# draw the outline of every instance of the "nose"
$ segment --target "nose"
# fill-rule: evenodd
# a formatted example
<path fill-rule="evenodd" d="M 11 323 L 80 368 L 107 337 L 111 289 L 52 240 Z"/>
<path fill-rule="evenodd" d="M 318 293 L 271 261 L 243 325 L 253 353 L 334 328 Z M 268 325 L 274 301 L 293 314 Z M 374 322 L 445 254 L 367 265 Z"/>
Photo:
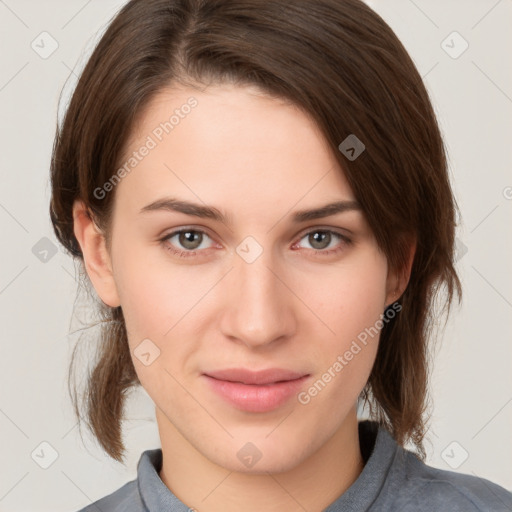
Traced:
<path fill-rule="evenodd" d="M 253 348 L 263 347 L 293 335 L 296 329 L 296 320 L 294 305 L 298 300 L 290 289 L 285 273 L 281 266 L 273 265 L 270 257 L 264 252 L 256 261 L 249 263 L 235 255 L 234 268 L 224 280 L 225 290 L 223 294 L 225 300 L 221 309 L 221 331 L 227 337 Z"/>

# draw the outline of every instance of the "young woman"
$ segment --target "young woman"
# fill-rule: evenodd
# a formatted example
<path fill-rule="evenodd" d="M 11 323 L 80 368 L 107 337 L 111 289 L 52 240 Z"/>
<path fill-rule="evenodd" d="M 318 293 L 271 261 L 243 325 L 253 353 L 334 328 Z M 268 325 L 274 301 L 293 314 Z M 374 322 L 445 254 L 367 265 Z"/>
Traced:
<path fill-rule="evenodd" d="M 512 493 L 486 479 L 427 467 L 423 445 L 428 388 L 428 334 L 440 311 L 433 306 L 460 296 L 460 284 L 453 265 L 455 212 L 443 143 L 426 89 L 407 52 L 387 24 L 360 0 L 130 0 L 113 20 L 83 71 L 55 141 L 52 163 L 51 217 L 58 239 L 82 263 L 94 288 L 103 318 L 99 352 L 82 402 L 73 394 L 78 418 L 84 409 L 87 423 L 106 452 L 117 461 L 123 461 L 122 422 L 124 398 L 131 387 L 141 384 L 154 402 L 162 449 L 147 449 L 139 459 L 138 478 L 83 510 L 88 511 L 356 511 L 512 510 Z M 369 405 L 372 420 L 358 421 L 359 404 Z M 404 449 L 409 441 L 416 452 Z"/>

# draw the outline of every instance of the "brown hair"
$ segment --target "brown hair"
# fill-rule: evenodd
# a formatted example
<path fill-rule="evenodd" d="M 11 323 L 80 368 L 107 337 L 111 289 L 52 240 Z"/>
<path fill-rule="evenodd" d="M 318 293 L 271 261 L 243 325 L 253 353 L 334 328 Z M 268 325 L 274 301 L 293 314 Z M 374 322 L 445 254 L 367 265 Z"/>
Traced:
<path fill-rule="evenodd" d="M 340 164 L 391 267 L 405 272 L 411 238 L 418 241 L 409 283 L 400 300 L 401 312 L 382 328 L 376 361 L 361 396 L 370 407 L 371 417 L 390 431 L 400 446 L 412 439 L 422 461 L 425 457 L 423 444 L 429 375 L 428 335 L 435 323 L 436 297 L 448 312 L 455 290 L 461 298 L 461 286 L 454 267 L 454 240 L 456 207 L 450 186 L 444 145 L 427 91 L 409 55 L 390 27 L 361 0 L 130 0 L 115 17 L 96 47 L 80 78 L 55 139 L 51 167 L 52 194 L 50 214 L 57 237 L 73 256 L 84 260 L 73 232 L 72 203 L 80 198 L 108 239 L 114 192 L 99 200 L 93 193 L 115 174 L 126 141 L 145 106 L 162 88 L 178 84 L 193 86 L 228 83 L 257 86 L 269 95 L 291 101 L 314 118 Z M 126 393 L 139 382 L 131 360 L 122 310 L 98 304 L 103 318 L 98 357 L 82 397 L 88 425 L 106 452 L 120 462 L 124 452 L 121 424 Z M 366 150 L 355 160 L 348 159 L 337 147 L 352 133 L 364 143 Z M 73 386 L 72 399 L 80 423 L 82 407 Z M 447 293 L 440 296 L 441 285 Z"/>

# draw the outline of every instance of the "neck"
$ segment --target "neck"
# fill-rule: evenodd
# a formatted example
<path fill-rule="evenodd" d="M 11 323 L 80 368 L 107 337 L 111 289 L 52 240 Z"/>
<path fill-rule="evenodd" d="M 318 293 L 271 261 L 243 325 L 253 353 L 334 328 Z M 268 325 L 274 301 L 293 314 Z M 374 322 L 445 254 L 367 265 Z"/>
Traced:
<path fill-rule="evenodd" d="M 261 474 L 234 472 L 216 464 L 205 457 L 190 444 L 162 414 L 157 407 L 157 418 L 162 445 L 163 460 L 160 477 L 165 485 L 186 505 L 202 512 L 254 512 L 264 510 L 270 512 L 286 510 L 292 512 L 321 511 L 333 502 L 351 486 L 363 470 L 364 464 L 360 451 L 357 418 L 354 408 L 341 426 L 327 442 L 318 450 L 289 471 Z"/>

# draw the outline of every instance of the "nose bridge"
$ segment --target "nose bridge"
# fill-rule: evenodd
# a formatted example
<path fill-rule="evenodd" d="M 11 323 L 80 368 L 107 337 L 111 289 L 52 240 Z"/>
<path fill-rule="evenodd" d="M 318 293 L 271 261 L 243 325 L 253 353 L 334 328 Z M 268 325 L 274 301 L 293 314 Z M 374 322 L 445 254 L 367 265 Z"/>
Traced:
<path fill-rule="evenodd" d="M 279 338 L 290 335 L 293 331 L 294 325 L 292 309 L 292 294 L 281 281 L 285 281 L 284 277 L 279 276 L 280 271 L 273 260 L 271 250 L 263 251 L 253 260 L 244 256 L 254 250 L 254 246 L 244 253 L 243 249 L 248 247 L 242 244 L 236 249 L 239 254 L 235 255 L 234 267 L 229 277 L 229 289 L 228 296 L 230 302 L 224 310 L 222 329 L 224 334 L 232 338 L 236 338 L 248 345 L 254 346 L 267 344 Z"/>

